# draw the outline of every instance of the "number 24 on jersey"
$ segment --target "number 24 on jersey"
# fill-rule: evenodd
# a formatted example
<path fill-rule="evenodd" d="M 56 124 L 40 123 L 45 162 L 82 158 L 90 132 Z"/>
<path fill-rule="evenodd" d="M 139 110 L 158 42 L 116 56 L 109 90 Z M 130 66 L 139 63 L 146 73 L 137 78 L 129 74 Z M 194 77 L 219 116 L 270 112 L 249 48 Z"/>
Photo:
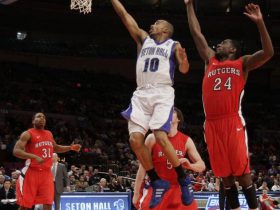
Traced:
<path fill-rule="evenodd" d="M 232 88 L 231 76 L 230 78 L 229 76 L 225 82 L 223 81 L 222 80 L 222 79 L 218 77 L 218 78 L 215 79 L 214 84 L 215 82 L 214 87 L 214 91 L 218 91 L 222 89 L 222 87 L 224 87 L 228 90 L 231 90 Z"/>

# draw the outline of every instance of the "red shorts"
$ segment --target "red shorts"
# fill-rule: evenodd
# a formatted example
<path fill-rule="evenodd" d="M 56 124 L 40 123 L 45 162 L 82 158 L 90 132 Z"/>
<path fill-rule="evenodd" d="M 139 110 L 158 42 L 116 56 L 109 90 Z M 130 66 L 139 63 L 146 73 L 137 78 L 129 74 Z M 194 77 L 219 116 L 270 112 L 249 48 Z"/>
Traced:
<path fill-rule="evenodd" d="M 164 196 L 162 201 L 154 208 L 151 210 L 196 210 L 198 209 L 197 204 L 195 200 L 188 206 L 183 205 L 181 198 L 181 190 L 179 185 L 171 185 L 170 189 L 168 190 Z M 136 209 L 141 210 L 150 210 L 149 205 L 152 195 L 152 190 L 151 186 L 148 190 L 144 189 L 143 195 L 140 200 L 139 207 Z"/>
<path fill-rule="evenodd" d="M 242 122 L 240 117 L 237 114 L 236 116 L 215 120 L 206 120 L 205 125 L 205 141 L 206 141 L 210 159 L 211 166 L 213 170 L 215 176 L 223 177 L 234 176 L 239 176 L 250 173 L 250 168 L 248 150 L 248 144 L 247 133 L 244 125 Z"/>
<path fill-rule="evenodd" d="M 35 204 L 47 204 L 52 205 L 54 198 L 54 189 L 53 176 L 51 172 L 51 170 L 43 170 L 28 168 L 26 167 L 22 169 L 23 174 L 25 174 L 23 178 L 23 176 L 19 176 L 16 187 L 16 196 L 18 205 L 22 206 L 23 207 L 30 208 Z"/>

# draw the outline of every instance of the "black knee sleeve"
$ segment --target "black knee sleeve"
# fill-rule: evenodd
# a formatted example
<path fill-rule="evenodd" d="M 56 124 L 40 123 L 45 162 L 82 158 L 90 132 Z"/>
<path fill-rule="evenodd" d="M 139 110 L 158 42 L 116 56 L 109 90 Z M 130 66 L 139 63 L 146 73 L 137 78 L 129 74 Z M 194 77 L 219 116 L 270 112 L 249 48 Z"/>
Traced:
<path fill-rule="evenodd" d="M 229 188 L 225 188 L 226 199 L 227 199 L 229 204 L 231 208 L 232 209 L 239 208 L 240 206 L 238 198 L 238 194 L 237 187 L 234 185 Z"/>
<path fill-rule="evenodd" d="M 256 209 L 258 206 L 258 204 L 256 196 L 256 191 L 254 185 L 251 185 L 247 187 L 242 187 L 244 195 L 247 201 L 249 208 L 254 209 Z"/>

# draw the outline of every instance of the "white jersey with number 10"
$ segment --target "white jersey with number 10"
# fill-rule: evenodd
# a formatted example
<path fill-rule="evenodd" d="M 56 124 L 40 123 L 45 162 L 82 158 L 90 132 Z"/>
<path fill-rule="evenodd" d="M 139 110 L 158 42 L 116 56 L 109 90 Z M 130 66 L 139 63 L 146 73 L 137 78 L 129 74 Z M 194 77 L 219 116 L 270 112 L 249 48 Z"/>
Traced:
<path fill-rule="evenodd" d="M 138 56 L 136 67 L 137 81 L 137 87 L 143 87 L 147 85 L 155 85 L 159 84 L 168 85 L 172 86 L 174 77 L 175 65 L 175 47 L 177 42 L 171 39 L 168 39 L 163 42 L 159 43 L 154 40 L 148 36 L 144 41 L 142 48 Z"/>

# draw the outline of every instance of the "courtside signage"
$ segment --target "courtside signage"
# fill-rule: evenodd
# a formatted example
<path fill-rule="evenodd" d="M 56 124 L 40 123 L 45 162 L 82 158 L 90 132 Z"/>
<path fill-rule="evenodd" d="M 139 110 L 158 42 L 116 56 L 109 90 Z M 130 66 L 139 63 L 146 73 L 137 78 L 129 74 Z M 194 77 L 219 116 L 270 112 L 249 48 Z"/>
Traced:
<path fill-rule="evenodd" d="M 219 197 L 214 195 L 210 196 L 209 196 L 206 206 L 205 210 L 217 210 L 221 209 L 219 207 Z M 239 197 L 239 201 L 241 210 L 248 210 L 248 206 L 246 200 L 244 196 L 240 194 Z"/>
<path fill-rule="evenodd" d="M 130 193 L 66 193 L 62 195 L 61 196 L 61 210 L 130 210 L 131 208 L 131 204 Z"/>

